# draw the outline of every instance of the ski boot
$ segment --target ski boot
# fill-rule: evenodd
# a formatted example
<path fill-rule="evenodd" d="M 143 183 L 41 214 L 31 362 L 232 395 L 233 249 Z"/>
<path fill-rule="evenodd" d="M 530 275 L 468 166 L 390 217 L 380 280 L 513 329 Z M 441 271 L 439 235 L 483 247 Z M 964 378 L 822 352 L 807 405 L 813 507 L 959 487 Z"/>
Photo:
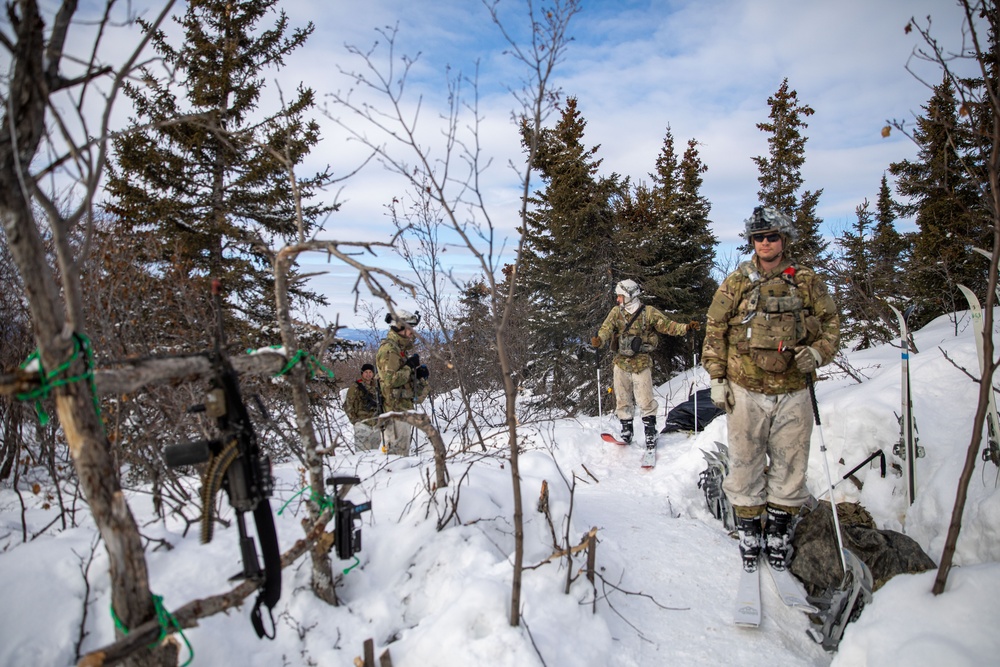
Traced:
<path fill-rule="evenodd" d="M 737 516 L 736 521 L 739 542 L 739 546 L 744 570 L 748 572 L 756 571 L 761 550 L 762 530 L 760 516 L 749 518 Z"/>
<path fill-rule="evenodd" d="M 653 449 L 657 446 L 655 440 L 657 435 L 656 422 L 656 415 L 650 415 L 642 418 L 644 426 L 646 449 Z"/>
<path fill-rule="evenodd" d="M 766 512 L 766 522 L 764 531 L 765 541 L 765 548 L 769 565 L 776 570 L 786 570 L 792 556 L 791 535 L 790 529 L 793 516 L 790 512 L 768 505 Z"/>
<path fill-rule="evenodd" d="M 621 423 L 621 440 L 626 444 L 631 444 L 633 436 L 633 420 L 631 419 L 626 420 L 622 418 Z"/>

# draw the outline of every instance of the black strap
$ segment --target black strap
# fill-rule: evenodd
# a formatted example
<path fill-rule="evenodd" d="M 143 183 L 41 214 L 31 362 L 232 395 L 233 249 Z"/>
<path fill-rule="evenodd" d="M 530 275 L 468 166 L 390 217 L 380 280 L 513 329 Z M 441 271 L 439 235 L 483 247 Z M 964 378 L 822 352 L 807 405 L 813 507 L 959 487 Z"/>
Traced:
<path fill-rule="evenodd" d="M 273 616 L 273 608 L 280 599 L 282 574 L 280 549 L 269 501 L 265 498 L 258 503 L 253 512 L 264 565 L 264 579 L 251 614 L 251 622 L 259 637 L 273 639 L 276 631 Z M 271 622 L 271 633 L 266 633 L 260 609 L 262 605 L 267 606 Z"/>
<path fill-rule="evenodd" d="M 632 325 L 645 310 L 647 306 L 641 306 L 632 316 L 628 321 L 623 329 L 622 334 L 627 334 Z"/>

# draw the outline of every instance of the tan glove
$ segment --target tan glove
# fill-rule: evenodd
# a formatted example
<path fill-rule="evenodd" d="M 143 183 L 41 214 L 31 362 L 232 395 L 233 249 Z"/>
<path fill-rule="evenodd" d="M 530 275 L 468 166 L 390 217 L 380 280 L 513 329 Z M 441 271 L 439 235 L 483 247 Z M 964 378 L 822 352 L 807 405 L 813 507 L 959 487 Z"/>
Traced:
<path fill-rule="evenodd" d="M 603 344 L 603 340 L 599 337 L 595 336 L 591 338 L 591 343 L 594 348 L 600 348 Z"/>
<path fill-rule="evenodd" d="M 716 407 L 729 413 L 735 405 L 735 398 L 727 380 L 724 378 L 711 379 L 710 387 L 711 395 L 711 400 Z"/>
<path fill-rule="evenodd" d="M 802 374 L 811 374 L 814 370 L 822 364 L 822 357 L 818 350 L 810 346 L 803 346 L 796 354 L 794 358 L 797 367 Z"/>
<path fill-rule="evenodd" d="M 701 327 L 701 322 L 693 320 L 688 323 L 687 328 L 688 331 L 699 331 Z"/>

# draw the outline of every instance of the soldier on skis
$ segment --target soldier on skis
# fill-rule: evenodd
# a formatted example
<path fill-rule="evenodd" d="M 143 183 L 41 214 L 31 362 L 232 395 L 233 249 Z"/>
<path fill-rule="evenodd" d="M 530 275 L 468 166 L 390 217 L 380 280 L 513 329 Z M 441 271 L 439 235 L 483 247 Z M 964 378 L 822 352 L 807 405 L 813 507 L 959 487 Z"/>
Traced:
<path fill-rule="evenodd" d="M 378 389 L 375 380 L 375 367 L 369 363 L 364 363 L 361 368 L 361 377 L 355 381 L 347 391 L 344 407 L 346 415 L 354 427 L 355 439 L 355 445 L 360 450 L 370 450 L 375 449 L 379 446 L 381 438 L 380 430 L 374 426 L 374 420 L 381 412 L 377 393 Z"/>
<path fill-rule="evenodd" d="M 839 314 L 825 284 L 811 269 L 797 265 L 786 252 L 797 236 L 791 217 L 773 208 L 757 207 L 745 222 L 745 236 L 755 254 L 722 282 L 708 311 L 702 361 L 711 378 L 711 400 L 728 414 L 730 470 L 722 486 L 735 512 L 744 569 L 755 571 L 763 542 L 769 564 L 776 569 L 785 569 L 790 558 L 790 524 L 808 498 L 805 482 L 813 420 L 806 378 L 834 358 L 839 346 Z"/>
<path fill-rule="evenodd" d="M 413 313 L 403 310 L 397 310 L 386 315 L 386 322 L 391 326 L 387 336 L 381 343 L 376 355 L 376 364 L 380 382 L 384 412 L 399 412 L 411 410 L 429 395 L 428 366 L 421 364 L 418 353 L 409 353 L 414 344 L 415 334 L 414 327 L 420 323 L 419 313 Z M 385 449 L 387 453 L 402 456 L 408 455 L 413 426 L 401 419 L 392 419 L 384 428 Z"/>
<path fill-rule="evenodd" d="M 630 444 L 633 434 L 634 405 L 638 404 L 645 431 L 646 447 L 655 447 L 657 402 L 654 397 L 651 377 L 652 359 L 649 353 L 658 346 L 657 332 L 668 335 L 682 336 L 691 330 L 698 330 L 701 323 L 694 321 L 684 324 L 673 321 L 655 307 L 643 305 L 640 299 L 640 287 L 635 281 L 628 279 L 619 282 L 615 289 L 617 305 L 610 311 L 598 332 L 590 341 L 598 349 L 608 342 L 616 353 L 613 362 L 613 381 L 616 400 L 616 413 L 621 422 L 622 440 Z"/>

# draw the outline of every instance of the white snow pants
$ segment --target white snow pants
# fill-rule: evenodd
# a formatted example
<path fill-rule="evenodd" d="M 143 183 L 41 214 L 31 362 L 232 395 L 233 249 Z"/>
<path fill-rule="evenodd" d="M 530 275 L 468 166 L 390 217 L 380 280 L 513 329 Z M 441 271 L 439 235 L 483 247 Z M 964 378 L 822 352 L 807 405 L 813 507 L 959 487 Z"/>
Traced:
<path fill-rule="evenodd" d="M 768 395 L 749 391 L 730 382 L 736 404 L 728 416 L 728 423 L 730 470 L 722 486 L 733 507 L 751 507 L 762 506 L 768 503 L 791 509 L 801 507 L 809 497 L 805 486 L 810 440 L 813 423 L 810 395 L 807 389 L 784 394 Z"/>
<path fill-rule="evenodd" d="M 651 368 L 647 368 L 637 373 L 631 373 L 614 364 L 613 371 L 613 382 L 616 401 L 616 413 L 619 419 L 630 420 L 634 418 L 634 405 L 638 405 L 642 417 L 656 415 L 658 408 L 658 404 L 653 395 Z"/>

